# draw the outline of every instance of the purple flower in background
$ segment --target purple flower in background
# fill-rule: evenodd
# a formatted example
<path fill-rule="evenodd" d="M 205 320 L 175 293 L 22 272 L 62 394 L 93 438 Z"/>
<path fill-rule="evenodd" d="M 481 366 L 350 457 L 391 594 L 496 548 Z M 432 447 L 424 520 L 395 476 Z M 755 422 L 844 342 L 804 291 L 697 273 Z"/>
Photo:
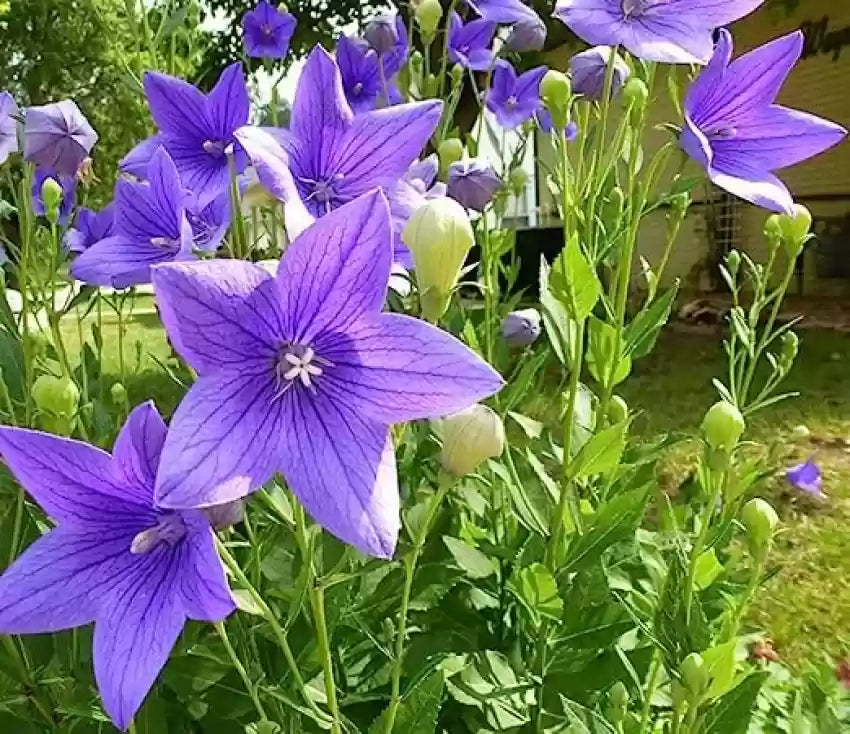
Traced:
<path fill-rule="evenodd" d="M 786 469 L 786 477 L 788 482 L 798 489 L 819 498 L 825 498 L 826 496 L 822 490 L 822 474 L 820 468 L 811 458 L 806 461 Z"/>
<path fill-rule="evenodd" d="M 536 12 L 520 0 L 466 0 L 466 4 L 470 7 L 482 18 L 488 21 L 501 24 L 509 24 L 526 20 L 540 20 Z"/>
<path fill-rule="evenodd" d="M 502 336 L 509 347 L 526 347 L 532 345 L 539 337 L 542 330 L 540 313 L 532 308 L 509 313 L 503 320 L 501 326 Z"/>
<path fill-rule="evenodd" d="M 133 173 L 144 172 L 144 155 L 152 155 L 159 145 L 167 150 L 178 170 L 184 186 L 193 193 L 197 207 L 204 207 L 229 187 L 230 176 L 227 153 L 232 152 L 236 173 L 241 173 L 245 166 L 245 154 L 236 143 L 233 132 L 248 122 L 250 107 L 248 92 L 242 68 L 239 64 L 233 64 L 225 69 L 212 91 L 207 96 L 183 80 L 156 72 L 145 73 L 144 86 L 152 116 L 159 130 L 156 142 L 147 141 L 134 148 L 129 155 Z M 128 170 L 126 158 L 122 163 L 122 170 Z"/>
<path fill-rule="evenodd" d="M 512 129 L 533 118 L 542 105 L 539 89 L 541 81 L 547 70 L 544 66 L 534 68 L 517 76 L 513 66 L 504 60 L 500 60 L 496 62 L 491 81 L 491 85 L 486 97 L 486 106 L 494 114 L 501 127 Z"/>
<path fill-rule="evenodd" d="M 497 27 L 495 22 L 482 19 L 470 21 L 464 24 L 457 12 L 452 11 L 448 25 L 448 57 L 451 62 L 476 71 L 484 71 L 489 69 L 494 59 L 494 54 L 491 48 Z"/>
<path fill-rule="evenodd" d="M 42 197 L 42 188 L 45 181 L 50 178 L 59 183 L 62 189 L 63 197 L 59 209 L 57 223 L 63 226 L 68 223 L 76 201 L 76 186 L 77 180 L 75 176 L 63 175 L 52 169 L 38 168 L 33 179 L 31 192 L 33 211 L 37 216 L 46 216 L 46 209 Z"/>
<path fill-rule="evenodd" d="M 539 126 L 543 131 L 551 134 L 556 132 L 551 116 L 548 110 L 544 107 L 539 110 L 536 115 L 537 122 Z M 571 142 L 577 138 L 579 130 L 577 123 L 571 120 L 564 129 L 565 138 L 567 142 Z"/>
<path fill-rule="evenodd" d="M 599 100 L 603 97 L 608 64 L 611 57 L 612 49 L 608 46 L 597 46 L 572 57 L 569 62 L 569 69 L 573 92 L 594 100 Z M 615 55 L 611 91 L 612 97 L 617 94 L 630 75 L 630 68 L 620 56 Z"/>
<path fill-rule="evenodd" d="M 18 151 L 18 142 L 17 131 L 18 123 L 15 117 L 21 113 L 14 99 L 10 93 L 3 91 L 0 94 L 0 165 L 4 164 L 10 155 Z"/>
<path fill-rule="evenodd" d="M 547 29 L 545 23 L 535 15 L 535 17 L 521 20 L 513 24 L 509 35 L 504 46 L 505 50 L 520 53 L 543 50 L 547 36 Z"/>
<path fill-rule="evenodd" d="M 257 58 L 282 59 L 288 54 L 289 45 L 297 24 L 295 17 L 287 12 L 281 12 L 265 0 L 260 0 L 255 9 L 246 13 L 243 17 L 242 22 L 244 47 L 247 56 Z"/>
<path fill-rule="evenodd" d="M 445 184 L 436 181 L 439 168 L 438 156 L 434 154 L 413 164 L 399 181 L 386 190 L 392 220 L 394 261 L 407 269 L 412 269 L 414 265 L 411 253 L 402 240 L 401 233 L 414 211 L 428 200 L 445 196 L 447 192 Z"/>
<path fill-rule="evenodd" d="M 193 258 L 193 232 L 186 215 L 187 197 L 174 164 L 165 149 L 159 148 L 147 167 L 148 182 L 120 180 L 116 184 L 114 228 L 111 235 L 93 244 L 74 261 L 71 267 L 71 274 L 80 281 L 97 285 L 119 288 L 150 282 L 150 269 L 153 264 L 176 260 Z"/>
<path fill-rule="evenodd" d="M 448 169 L 448 195 L 467 209 L 483 212 L 494 196 L 503 186 L 503 182 L 489 162 L 484 159 L 478 158 L 453 163 Z"/>
<path fill-rule="evenodd" d="M 52 633 L 95 623 L 93 652 L 95 675 L 105 709 L 118 728 L 126 730 L 162 669 L 187 620 L 222 621 L 235 609 L 207 519 L 198 511 L 177 512 L 158 508 L 154 501 L 154 479 L 167 429 L 151 402 L 133 410 L 117 438 L 112 455 L 88 444 L 24 429 L 0 427 L 0 452 L 13 474 L 57 526 L 29 547 L 0 578 L 0 633 L 7 635 Z"/>
<path fill-rule="evenodd" d="M 683 149 L 706 170 L 711 180 L 719 187 L 754 204 L 775 211 L 791 213 L 793 202 L 792 197 L 785 185 L 771 172 L 806 160 L 839 143 L 847 133 L 841 126 L 812 115 L 775 104 L 779 90 L 802 52 L 804 35 L 797 32 L 775 40 L 750 52 L 730 63 L 732 52 L 732 37 L 724 28 L 710 63 L 688 90 L 685 100 L 685 125 L 679 141 Z"/>
<path fill-rule="evenodd" d="M 399 41 L 399 29 L 396 24 L 397 16 L 393 15 L 382 15 L 370 21 L 367 25 L 364 33 L 364 37 L 369 46 L 380 56 L 386 55 L 394 50 Z M 404 27 L 402 23 L 402 32 Z"/>
<path fill-rule="evenodd" d="M 554 14 L 584 41 L 591 45 L 623 46 L 635 56 L 644 60 L 673 63 L 706 63 L 712 54 L 714 29 L 728 24 L 748 14 L 760 6 L 765 0 L 557 0 Z"/>
<path fill-rule="evenodd" d="M 382 92 L 379 63 L 376 52 L 357 39 L 341 36 L 338 40 L 336 48 L 336 60 L 340 73 L 345 96 L 353 112 L 357 114 L 375 109 L 378 100 Z"/>
<path fill-rule="evenodd" d="M 286 152 L 284 156 L 266 144 L 248 152 L 263 184 L 274 193 L 273 186 L 262 179 L 270 171 L 283 165 L 288 167 L 300 197 L 312 215 L 321 216 L 375 188 L 391 186 L 403 176 L 412 162 L 417 158 L 439 122 L 442 106 L 440 101 L 411 103 L 368 112 L 355 116 L 345 98 L 339 68 L 323 48 L 317 47 L 311 53 L 301 74 L 294 100 L 289 131 L 278 131 L 275 136 Z"/>
<path fill-rule="evenodd" d="M 64 176 L 75 176 L 80 166 L 89 155 L 99 137 L 77 106 L 72 100 L 64 100 L 57 103 L 26 108 L 24 120 L 24 158 L 42 168 L 51 169 Z"/>
<path fill-rule="evenodd" d="M 232 218 L 230 191 L 225 191 L 201 210 L 190 207 L 186 212 L 186 216 L 192 231 L 193 245 L 195 249 L 213 252 L 217 250 L 224 238 L 230 226 Z"/>
<path fill-rule="evenodd" d="M 426 323 L 406 316 L 383 313 L 392 259 L 390 220 L 385 196 L 376 190 L 319 219 L 288 247 L 274 278 L 257 265 L 233 260 L 167 265 L 153 269 L 156 298 L 170 340 L 199 376 L 174 415 L 160 465 L 156 498 L 165 507 L 215 506 L 247 495 L 280 471 L 313 518 L 340 539 L 381 558 L 392 556 L 399 528 L 399 501 L 394 452 L 389 426 L 393 423 L 441 415 L 467 406 L 501 388 L 500 376 L 454 337 Z"/>
<path fill-rule="evenodd" d="M 73 228 L 68 229 L 64 237 L 64 244 L 71 253 L 82 253 L 95 243 L 112 235 L 114 228 L 114 204 L 111 203 L 98 212 L 85 208 L 81 208 L 77 211 L 75 223 Z"/>

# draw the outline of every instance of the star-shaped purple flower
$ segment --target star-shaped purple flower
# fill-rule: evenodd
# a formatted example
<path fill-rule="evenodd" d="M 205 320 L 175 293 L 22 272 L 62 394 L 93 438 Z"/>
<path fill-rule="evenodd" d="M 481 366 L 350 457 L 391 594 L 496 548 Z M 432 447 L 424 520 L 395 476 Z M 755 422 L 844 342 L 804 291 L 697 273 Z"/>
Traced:
<path fill-rule="evenodd" d="M 315 520 L 339 538 L 372 555 L 391 557 L 399 529 L 399 496 L 390 424 L 448 414 L 496 392 L 502 384 L 498 374 L 454 337 L 420 320 L 383 312 L 392 261 L 390 217 L 384 194 L 375 190 L 321 218 L 289 246 L 274 277 L 256 265 L 231 259 L 155 267 L 153 277 L 157 303 L 170 341 L 200 376 L 174 414 L 157 480 L 157 501 L 163 506 L 179 508 L 217 505 L 249 494 L 279 471 Z"/>
<path fill-rule="evenodd" d="M 24 158 L 42 168 L 55 170 L 59 174 L 65 176 L 75 176 L 82 163 L 88 156 L 98 139 L 97 134 L 77 106 L 72 100 L 63 100 L 57 103 L 26 108 L 24 122 Z"/>
<path fill-rule="evenodd" d="M 732 37 L 724 28 L 710 63 L 689 89 L 685 99 L 685 124 L 680 140 L 682 148 L 706 170 L 711 180 L 720 187 L 754 204 L 775 211 L 791 213 L 793 201 L 788 189 L 772 172 L 806 160 L 839 143 L 846 136 L 846 130 L 840 126 L 812 115 L 775 104 L 779 90 L 802 52 L 804 35 L 797 32 L 775 40 L 748 53 L 731 63 Z"/>
<path fill-rule="evenodd" d="M 540 20 L 536 12 L 520 0 L 466 0 L 466 4 L 470 7 L 481 17 L 486 20 L 501 24 L 509 24 L 529 20 Z"/>
<path fill-rule="evenodd" d="M 203 208 L 229 187 L 230 178 L 228 152 L 233 155 L 236 172 L 241 173 L 246 163 L 244 153 L 235 141 L 234 131 L 248 122 L 250 107 L 249 95 L 241 65 L 237 63 L 227 67 L 210 93 L 206 95 L 184 80 L 154 72 L 145 73 L 144 86 L 151 113 L 159 131 L 156 139 L 143 142 L 131 151 L 121 164 L 122 170 L 144 177 L 147 158 L 160 146 L 164 147 L 174 161 L 184 186 L 192 192 L 197 207 Z"/>
<path fill-rule="evenodd" d="M 497 26 L 495 22 L 483 19 L 475 20 L 464 23 L 457 12 L 452 11 L 448 23 L 448 59 L 453 63 L 475 71 L 487 71 L 493 63 L 494 57 L 492 46 Z"/>
<path fill-rule="evenodd" d="M 17 479 L 57 526 L 37 541 L 0 577 L 0 635 L 52 633 L 95 623 L 93 651 L 95 675 L 105 709 L 119 729 L 126 729 L 161 671 L 187 620 L 223 621 L 235 608 L 215 546 L 210 524 L 201 512 L 164 510 L 154 503 L 154 479 L 167 429 L 151 402 L 134 409 L 116 440 L 112 455 L 87 444 L 30 430 L 0 427 L 0 454 Z"/>
<path fill-rule="evenodd" d="M 358 39 L 351 38 L 343 35 L 338 40 L 336 48 L 336 61 L 340 72 L 344 94 L 354 114 L 358 114 L 375 109 L 377 101 L 382 92 L 382 87 L 378 57 L 376 52 Z"/>
<path fill-rule="evenodd" d="M 246 13 L 243 17 L 242 22 L 244 47 L 247 56 L 254 58 L 282 59 L 287 55 L 290 42 L 296 28 L 297 22 L 294 16 L 287 12 L 281 12 L 265 0 L 260 0 L 255 9 Z"/>
<path fill-rule="evenodd" d="M 728 24 L 748 14 L 760 6 L 765 0 L 557 0 L 554 14 L 584 41 L 591 45 L 623 46 L 636 57 L 651 61 L 674 63 L 706 63 L 712 54 L 714 29 Z"/>
<path fill-rule="evenodd" d="M 186 216 L 192 231 L 193 248 L 209 252 L 214 252 L 219 248 L 230 226 L 232 219 L 230 192 L 224 191 L 204 208 L 200 209 L 189 207 L 186 212 Z"/>
<path fill-rule="evenodd" d="M 0 93 L 0 165 L 4 164 L 10 155 L 18 151 L 18 142 L 17 131 L 18 123 L 15 117 L 21 113 L 14 99 L 10 93 L 4 91 Z"/>
<path fill-rule="evenodd" d="M 42 197 L 42 188 L 45 181 L 50 178 L 59 183 L 62 189 L 63 195 L 59 210 L 57 223 L 63 226 L 67 224 L 76 203 L 76 188 L 77 180 L 75 176 L 61 175 L 54 169 L 37 168 L 33 179 L 31 191 L 31 199 L 34 213 L 39 216 L 46 216 L 46 209 Z"/>
<path fill-rule="evenodd" d="M 494 114 L 501 127 L 512 129 L 533 118 L 542 105 L 539 89 L 541 81 L 547 70 L 543 65 L 517 75 L 512 65 L 506 61 L 500 59 L 496 63 L 491 80 L 491 85 L 486 97 L 486 106 Z"/>
<path fill-rule="evenodd" d="M 822 474 L 820 468 L 811 458 L 806 461 L 786 469 L 786 477 L 788 482 L 798 489 L 819 498 L 825 498 L 826 496 L 822 489 Z"/>
<path fill-rule="evenodd" d="M 277 139 L 285 149 L 285 159 L 300 197 L 312 215 L 321 216 L 375 188 L 390 186 L 403 176 L 412 162 L 417 158 L 438 124 L 443 104 L 435 100 L 400 105 L 355 115 L 345 97 L 339 68 L 332 57 L 318 46 L 310 54 L 300 77 L 293 105 L 290 131 L 278 131 Z M 281 166 L 281 158 L 269 147 L 248 153 L 265 186 L 273 190 L 263 179 L 263 170 Z M 264 153 L 272 154 L 270 159 L 262 160 Z"/>
<path fill-rule="evenodd" d="M 147 167 L 148 182 L 138 182 L 120 179 L 116 185 L 114 230 L 111 235 L 91 245 L 72 263 L 71 272 L 76 279 L 92 284 L 120 288 L 150 282 L 151 265 L 168 261 L 194 258 L 193 251 L 194 237 L 186 212 L 187 197 L 174 164 L 165 149 L 159 148 Z"/>
<path fill-rule="evenodd" d="M 81 253 L 97 242 L 108 237 L 113 233 L 115 220 L 114 211 L 114 204 L 111 203 L 98 212 L 84 207 L 77 210 L 74 227 L 68 229 L 64 237 L 64 244 L 71 253 Z"/>

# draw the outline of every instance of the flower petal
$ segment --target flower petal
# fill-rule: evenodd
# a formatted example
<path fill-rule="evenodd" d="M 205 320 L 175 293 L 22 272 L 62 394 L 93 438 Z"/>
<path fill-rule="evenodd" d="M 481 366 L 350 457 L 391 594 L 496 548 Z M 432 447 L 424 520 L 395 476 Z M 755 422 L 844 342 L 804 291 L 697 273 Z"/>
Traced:
<path fill-rule="evenodd" d="M 215 548 L 212 529 L 208 520 L 199 512 L 183 514 L 183 520 L 189 527 L 189 533 L 184 543 L 183 554 L 181 558 L 182 568 L 180 575 L 182 604 L 186 615 L 193 620 L 215 622 L 223 620 L 235 610 L 236 606 L 226 579 L 224 568 Z"/>
<path fill-rule="evenodd" d="M 211 126 L 212 140 L 227 141 L 231 139 L 235 130 L 248 122 L 250 111 L 250 101 L 242 64 L 238 61 L 227 67 L 220 76 L 218 81 L 207 97 L 206 102 L 207 117 Z"/>
<path fill-rule="evenodd" d="M 100 449 L 78 441 L 31 430 L 9 427 L 0 427 L 0 452 L 5 462 L 20 483 L 50 517 L 59 522 L 83 523 L 101 521 L 112 518 L 131 518 L 147 514 L 150 506 L 140 505 L 137 494 L 119 484 L 112 471 L 110 455 Z"/>
<path fill-rule="evenodd" d="M 474 9 L 482 18 L 497 23 L 508 24 L 520 21 L 525 19 L 536 20 L 538 17 L 534 10 L 520 0 L 468 0 L 468 5 Z"/>
<path fill-rule="evenodd" d="M 397 541 L 399 526 L 399 499 L 394 450 L 386 427 L 333 400 L 293 391 L 286 395 L 290 429 L 285 432 L 283 458 L 279 467 L 291 487 L 313 519 L 337 537 L 365 553 L 384 558 L 391 558 Z"/>
<path fill-rule="evenodd" d="M 0 577 L 0 634 L 39 634 L 71 629 L 94 621 L 103 594 L 138 562 L 138 557 L 130 553 L 130 545 L 137 529 L 115 523 L 111 525 L 98 524 L 84 528 L 77 526 L 62 526 L 51 531 L 37 540 Z"/>
<path fill-rule="evenodd" d="M 375 191 L 331 212 L 318 220 L 292 243 L 281 261 L 277 276 L 283 300 L 284 327 L 287 338 L 307 344 L 325 330 L 340 331 L 364 316 L 377 314 L 384 305 L 392 260 L 392 243 L 389 208 L 383 193 Z"/>
<path fill-rule="evenodd" d="M 221 192 L 226 190 L 230 182 L 230 175 L 226 156 L 206 152 L 203 147 L 204 140 L 197 140 L 184 136 L 162 135 L 160 140 L 171 156 L 179 172 L 182 183 L 192 193 L 196 208 L 203 208 L 218 196 Z M 240 173 L 244 167 L 244 155 L 238 153 L 234 155 L 236 172 Z"/>
<path fill-rule="evenodd" d="M 756 205 L 776 212 L 793 213 L 793 198 L 785 185 L 773 174 L 754 165 L 752 161 L 740 159 L 734 156 L 725 156 L 715 155 L 708 171 L 710 179 L 717 185 L 727 191 Z"/>
<path fill-rule="evenodd" d="M 118 728 L 126 730 L 166 662 L 184 626 L 186 617 L 183 611 L 178 590 L 181 565 L 178 559 L 181 550 L 173 550 L 162 545 L 139 557 L 139 561 L 102 599 L 101 612 L 96 620 L 93 647 L 95 676 L 106 711 Z"/>
<path fill-rule="evenodd" d="M 131 411 L 114 444 L 112 467 L 122 485 L 142 504 L 152 507 L 154 482 L 167 429 L 153 402 L 148 400 Z"/>
<path fill-rule="evenodd" d="M 150 137 L 134 146 L 131 150 L 119 163 L 119 168 L 122 172 L 138 177 L 136 178 L 147 179 L 147 167 L 153 154 L 162 144 L 160 137 L 156 135 Z"/>
<path fill-rule="evenodd" d="M 116 231 L 134 239 L 146 239 L 161 238 L 180 239 L 182 229 L 185 194 L 175 164 L 164 148 L 160 147 L 153 154 L 146 170 L 148 182 L 136 182 L 123 179 L 119 180 L 116 187 L 116 202 L 115 225 Z"/>
<path fill-rule="evenodd" d="M 152 278 L 157 304 L 167 333 L 175 347 L 191 366 L 202 375 L 220 370 L 247 371 L 255 373 L 271 372 L 283 331 L 276 282 L 268 273 L 254 264 L 237 260 L 210 260 L 201 262 L 166 264 L 153 269 Z"/>
<path fill-rule="evenodd" d="M 189 391 L 175 412 L 164 447 L 156 485 L 157 504 L 162 507 L 179 508 L 208 507 L 240 498 L 257 489 L 271 477 L 279 464 L 281 440 L 290 429 L 284 426 L 280 399 L 276 395 L 272 364 L 267 373 L 251 372 L 230 372 L 201 377 Z"/>
<path fill-rule="evenodd" d="M 178 253 L 171 249 L 133 240 L 121 235 L 114 235 L 94 244 L 74 260 L 71 266 L 71 274 L 78 280 L 92 284 L 120 288 L 151 282 L 151 266 L 160 263 L 170 262 L 176 259 L 187 259 L 194 256 L 184 253 Z"/>
<path fill-rule="evenodd" d="M 321 392 L 327 391 L 336 400 L 383 423 L 392 423 L 440 416 L 463 409 L 497 392 L 503 384 L 503 380 L 495 370 L 453 336 L 425 322 L 403 315 L 381 314 L 378 318 L 359 323 L 342 335 L 330 334 L 326 343 L 318 342 L 315 349 L 333 364 L 322 377 Z"/>
<path fill-rule="evenodd" d="M 181 79 L 157 72 L 145 72 L 143 84 L 153 120 L 161 132 L 170 136 L 184 137 L 189 136 L 201 143 L 209 138 L 209 123 L 207 118 L 205 97 L 196 87 Z"/>

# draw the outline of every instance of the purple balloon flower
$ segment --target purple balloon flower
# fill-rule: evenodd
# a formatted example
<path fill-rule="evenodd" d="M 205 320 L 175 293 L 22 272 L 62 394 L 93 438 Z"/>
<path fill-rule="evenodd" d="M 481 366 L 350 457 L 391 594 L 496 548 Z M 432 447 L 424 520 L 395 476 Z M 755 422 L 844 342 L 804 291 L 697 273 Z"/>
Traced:
<path fill-rule="evenodd" d="M 711 180 L 720 187 L 754 204 L 775 211 L 791 213 L 793 204 L 791 193 L 772 172 L 806 160 L 839 143 L 846 136 L 846 130 L 840 126 L 812 115 L 775 104 L 776 95 L 803 50 L 803 34 L 797 32 L 775 40 L 748 53 L 731 63 L 732 39 L 727 30 L 721 30 L 719 42 L 710 63 L 689 89 L 685 99 L 685 124 L 680 140 L 682 148 L 706 170 Z"/>
<path fill-rule="evenodd" d="M 57 103 L 27 108 L 24 119 L 24 156 L 26 160 L 46 169 L 52 169 L 65 176 L 75 176 L 80 166 L 89 155 L 99 137 L 77 106 L 72 100 L 64 100 Z"/>
<path fill-rule="evenodd" d="M 501 24 L 509 24 L 526 20 L 535 20 L 540 21 L 539 17 L 535 11 L 520 0 L 466 0 L 466 4 L 470 7 L 483 19 Z"/>
<path fill-rule="evenodd" d="M 85 208 L 78 209 L 76 216 L 75 226 L 67 230 L 64 239 L 64 244 L 70 252 L 80 254 L 97 242 L 113 235 L 115 218 L 114 213 L 114 204 L 111 203 L 98 212 Z"/>
<path fill-rule="evenodd" d="M 557 0 L 554 14 L 584 41 L 591 45 L 623 46 L 635 56 L 646 60 L 673 63 L 706 63 L 712 54 L 714 29 L 728 24 L 750 13 L 762 4 L 765 0 Z"/>
<path fill-rule="evenodd" d="M 572 57 L 569 62 L 569 69 L 573 92 L 594 100 L 600 100 L 604 92 L 607 69 L 612 51 L 611 47 L 605 46 L 597 46 Z M 620 56 L 615 55 L 611 91 L 612 97 L 617 94 L 630 75 L 630 68 Z"/>
<path fill-rule="evenodd" d="M 281 12 L 265 0 L 260 0 L 255 9 L 246 13 L 243 17 L 242 22 L 244 47 L 247 56 L 257 58 L 282 59 L 288 54 L 289 45 L 297 24 L 295 17 L 287 12 Z"/>
<path fill-rule="evenodd" d="M 484 71 L 489 69 L 494 59 L 494 54 L 491 48 L 497 27 L 495 22 L 483 19 L 470 21 L 464 24 L 457 12 L 452 11 L 448 25 L 448 57 L 451 62 L 476 71 Z"/>
<path fill-rule="evenodd" d="M 154 481 L 167 428 L 151 402 L 134 409 L 116 440 L 112 455 L 87 444 L 34 431 L 5 427 L 0 428 L 0 454 L 18 480 L 57 526 L 34 543 L 0 578 L 0 633 L 7 635 L 52 633 L 94 623 L 94 673 L 105 709 L 119 729 L 126 729 L 161 671 L 187 619 L 216 622 L 225 619 L 235 608 L 215 546 L 209 522 L 200 511 L 173 511 L 159 508 L 154 501 Z"/>
<path fill-rule="evenodd" d="M 211 252 L 216 251 L 222 242 L 230 226 L 232 219 L 230 192 L 226 190 L 205 207 L 199 210 L 190 206 L 186 212 L 186 216 L 192 231 L 193 245 L 195 249 Z"/>
<path fill-rule="evenodd" d="M 156 72 L 145 73 L 144 86 L 152 116 L 159 130 L 157 137 L 137 145 L 121 163 L 122 170 L 143 177 L 147 161 L 159 146 L 165 147 L 174 162 L 184 186 L 191 191 L 198 207 L 204 207 L 229 187 L 230 177 L 227 154 L 232 151 L 236 173 L 242 173 L 246 163 L 244 153 L 235 142 L 234 131 L 248 123 L 250 108 L 249 95 L 241 66 L 237 63 L 226 68 L 211 92 L 207 96 L 183 80 Z"/>
<path fill-rule="evenodd" d="M 527 347 L 532 345 L 539 337 L 542 332 L 541 315 L 536 309 L 526 309 L 509 313 L 503 320 L 501 326 L 502 336 L 509 347 Z"/>
<path fill-rule="evenodd" d="M 509 35 L 504 46 L 505 50 L 520 53 L 543 50 L 547 36 L 547 29 L 545 23 L 535 15 L 535 17 L 521 20 L 513 24 Z"/>
<path fill-rule="evenodd" d="M 786 470 L 786 477 L 788 482 L 798 489 L 819 498 L 825 498 L 826 496 L 822 489 L 822 474 L 820 468 L 811 458 L 804 462 L 791 467 Z"/>
<path fill-rule="evenodd" d="M 382 56 L 387 54 L 394 50 L 399 41 L 400 36 L 399 29 L 396 23 L 398 16 L 385 14 L 373 19 L 368 23 L 364 32 L 364 37 L 369 46 L 379 55 Z M 404 35 L 404 27 L 402 23 L 402 35 Z"/>
<path fill-rule="evenodd" d="M 541 81 L 547 70 L 544 66 L 534 68 L 517 76 L 513 66 L 504 60 L 498 60 L 491 78 L 491 85 L 486 97 L 486 106 L 495 116 L 500 125 L 505 128 L 512 129 L 533 118 L 542 105 L 539 89 Z"/>
<path fill-rule="evenodd" d="M 400 105 L 368 112 L 355 116 L 344 94 L 339 67 L 323 48 L 317 47 L 310 54 L 300 77 L 293 105 L 290 131 L 277 131 L 276 137 L 285 149 L 286 155 L 274 151 L 274 146 L 260 146 L 248 152 L 263 184 L 276 195 L 273 182 L 264 181 L 264 177 L 282 166 L 288 167 L 300 197 L 312 215 L 321 216 L 377 187 L 390 186 L 404 175 L 408 167 L 418 156 L 438 124 L 443 104 L 435 100 Z"/>
<path fill-rule="evenodd" d="M 119 288 L 150 282 L 150 269 L 153 264 L 176 260 L 193 259 L 193 233 L 186 214 L 187 196 L 173 162 L 163 147 L 154 154 L 147 168 L 148 182 L 119 180 L 116 186 L 114 231 L 111 235 L 93 244 L 73 262 L 70 273 L 80 281 L 98 285 Z"/>
<path fill-rule="evenodd" d="M 57 223 L 63 226 L 69 222 L 76 202 L 76 188 L 77 180 L 75 176 L 61 175 L 56 170 L 50 169 L 38 168 L 33 179 L 31 191 L 31 198 L 34 213 L 39 216 L 45 216 L 47 212 L 42 197 L 42 188 L 45 181 L 50 178 L 59 183 L 62 189 L 63 197 L 59 209 Z"/>
<path fill-rule="evenodd" d="M 386 190 L 392 220 L 394 261 L 407 269 L 412 269 L 414 265 L 412 255 L 401 237 L 402 231 L 415 210 L 429 200 L 446 196 L 447 191 L 445 184 L 436 181 L 439 168 L 438 156 L 434 154 L 413 164 L 399 181 Z"/>
<path fill-rule="evenodd" d="M 18 151 L 19 147 L 18 142 L 17 130 L 18 124 L 15 117 L 21 113 L 14 99 L 10 93 L 4 91 L 0 93 L 0 165 L 4 164 L 10 155 Z"/>
<path fill-rule="evenodd" d="M 536 115 L 537 122 L 539 126 L 543 131 L 551 134 L 556 132 L 550 113 L 545 107 L 539 110 Z M 579 128 L 576 122 L 570 120 L 564 129 L 565 141 L 570 142 L 574 140 L 578 137 Z"/>
<path fill-rule="evenodd" d="M 477 158 L 453 163 L 448 170 L 448 195 L 467 209 L 483 212 L 494 196 L 504 185 L 501 179 L 488 161 L 484 159 Z"/>
<path fill-rule="evenodd" d="M 289 246 L 274 278 L 257 265 L 231 259 L 155 267 L 154 287 L 163 322 L 173 345 L 200 375 L 174 414 L 157 480 L 157 501 L 172 508 L 218 505 L 248 495 L 280 471 L 312 517 L 334 535 L 371 555 L 391 557 L 399 529 L 399 500 L 394 451 L 389 428 L 392 423 L 442 415 L 467 406 L 499 390 L 502 381 L 496 372 L 454 337 L 426 323 L 402 315 L 383 313 L 392 260 L 390 217 L 384 194 L 374 190 L 320 219 Z"/>
<path fill-rule="evenodd" d="M 358 114 L 375 109 L 378 100 L 382 92 L 379 63 L 377 53 L 358 39 L 341 36 L 338 40 L 336 48 L 336 61 L 340 72 L 344 94 L 354 114 Z"/>

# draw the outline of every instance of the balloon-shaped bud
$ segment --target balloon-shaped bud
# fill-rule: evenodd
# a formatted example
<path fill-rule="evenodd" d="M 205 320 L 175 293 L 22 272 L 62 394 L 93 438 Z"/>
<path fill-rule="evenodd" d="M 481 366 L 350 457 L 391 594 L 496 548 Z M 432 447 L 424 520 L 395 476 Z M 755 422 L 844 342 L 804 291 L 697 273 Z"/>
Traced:
<path fill-rule="evenodd" d="M 688 655 L 682 663 L 680 669 L 681 681 L 686 690 L 696 698 L 702 695 L 710 683 L 710 677 L 708 669 L 702 656 L 695 652 Z"/>
<path fill-rule="evenodd" d="M 727 401 L 721 400 L 714 404 L 705 415 L 702 424 L 703 435 L 707 444 L 714 450 L 728 452 L 735 448 L 745 429 L 745 420 L 737 407 Z"/>
<path fill-rule="evenodd" d="M 415 7 L 414 16 L 422 34 L 428 38 L 433 38 L 443 14 L 442 6 L 439 0 L 421 0 Z"/>
<path fill-rule="evenodd" d="M 527 347 L 533 344 L 539 337 L 541 333 L 541 314 L 536 310 L 532 308 L 509 313 L 504 319 L 501 326 L 503 338 L 509 347 Z"/>
<path fill-rule="evenodd" d="M 79 405 L 80 394 L 77 385 L 69 377 L 55 377 L 51 375 L 42 375 L 34 383 L 32 389 L 32 396 L 38 410 L 57 416 L 70 416 L 76 413 Z"/>
<path fill-rule="evenodd" d="M 58 220 L 61 206 L 64 196 L 64 192 L 60 183 L 52 176 L 48 176 L 43 182 L 41 186 L 41 199 L 43 203 L 46 217 L 50 222 L 55 224 Z"/>
<path fill-rule="evenodd" d="M 440 143 L 437 150 L 441 173 L 444 177 L 450 166 L 454 163 L 461 160 L 464 155 L 464 147 L 462 141 L 457 138 L 447 138 Z"/>
<path fill-rule="evenodd" d="M 779 522 L 779 518 L 773 507 L 766 501 L 760 498 L 754 498 L 747 503 L 742 510 L 740 518 L 746 530 L 751 551 L 758 556 L 764 554 L 773 538 L 775 529 Z"/>
<path fill-rule="evenodd" d="M 499 416 L 487 406 L 477 404 L 435 422 L 443 443 L 443 447 L 440 458 L 442 468 L 448 473 L 458 477 L 466 476 L 488 459 L 500 456 L 504 450 L 505 440 L 504 426 Z"/>

